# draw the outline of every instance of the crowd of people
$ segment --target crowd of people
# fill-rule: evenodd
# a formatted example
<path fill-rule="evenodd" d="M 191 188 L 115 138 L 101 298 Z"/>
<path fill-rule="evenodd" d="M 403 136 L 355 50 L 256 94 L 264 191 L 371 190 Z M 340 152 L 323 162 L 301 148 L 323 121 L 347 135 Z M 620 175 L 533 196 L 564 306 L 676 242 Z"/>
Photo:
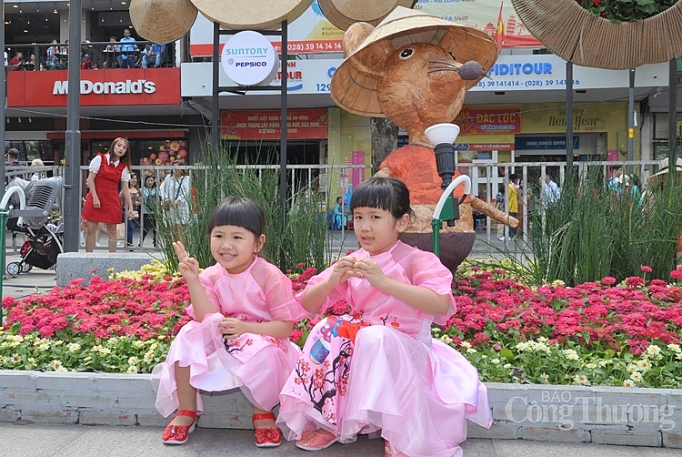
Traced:
<path fill-rule="evenodd" d="M 103 47 L 101 51 L 97 50 L 89 40 L 85 40 L 81 47 L 80 56 L 80 64 L 82 69 L 140 68 L 149 68 L 162 67 L 167 62 L 166 44 L 148 43 L 138 45 L 129 28 L 125 28 L 120 40 L 115 35 L 109 38 L 109 44 Z M 27 60 L 22 51 L 16 51 L 8 62 L 6 53 L 5 65 L 9 70 L 46 70 L 67 69 L 69 60 L 69 49 L 68 40 L 61 45 L 55 38 L 45 52 L 44 58 L 36 62 L 36 54 L 32 52 Z"/>

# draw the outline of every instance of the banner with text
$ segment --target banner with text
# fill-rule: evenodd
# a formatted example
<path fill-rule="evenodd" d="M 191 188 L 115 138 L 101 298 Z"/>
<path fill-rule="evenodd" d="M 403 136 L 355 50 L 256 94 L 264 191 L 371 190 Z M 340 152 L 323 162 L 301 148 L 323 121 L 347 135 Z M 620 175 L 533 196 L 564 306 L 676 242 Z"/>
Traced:
<path fill-rule="evenodd" d="M 432 14 L 453 22 L 475 26 L 484 31 L 494 38 L 500 22 L 502 26 L 500 30 L 502 37 L 502 47 L 508 48 L 519 47 L 544 47 L 526 28 L 517 15 L 510 1 L 496 0 L 419 0 L 413 9 L 420 10 L 426 13 Z"/>
<path fill-rule="evenodd" d="M 222 110 L 221 115 L 221 138 L 228 140 L 279 140 L 281 136 L 281 118 L 279 110 Z M 327 109 L 301 109 L 299 110 L 289 110 L 287 114 L 287 139 L 324 139 L 328 137 L 328 118 Z"/>
<path fill-rule="evenodd" d="M 519 108 L 488 108 L 476 109 L 465 106 L 461 110 L 454 122 L 460 127 L 460 135 L 475 134 L 486 134 L 517 133 L 521 133 L 521 113 Z"/>

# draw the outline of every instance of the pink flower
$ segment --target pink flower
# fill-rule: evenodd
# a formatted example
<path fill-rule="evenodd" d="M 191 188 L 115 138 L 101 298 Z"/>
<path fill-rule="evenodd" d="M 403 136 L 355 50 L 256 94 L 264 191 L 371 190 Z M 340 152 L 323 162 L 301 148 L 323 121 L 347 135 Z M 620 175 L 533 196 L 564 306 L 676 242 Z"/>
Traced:
<path fill-rule="evenodd" d="M 602 277 L 601 283 L 608 286 L 614 285 L 617 282 L 615 278 L 608 276 L 603 278 Z"/>
<path fill-rule="evenodd" d="M 635 287 L 640 287 L 645 285 L 645 280 L 642 278 L 633 276 L 631 277 L 626 278 L 625 283 L 628 287 L 637 288 Z"/>
<path fill-rule="evenodd" d="M 682 268 L 676 268 L 678 269 L 674 270 L 670 273 L 670 277 L 673 279 L 680 281 L 682 281 Z"/>
<path fill-rule="evenodd" d="M 647 273 L 652 273 L 653 271 L 651 267 L 650 266 L 642 265 L 641 264 L 640 268 L 642 272 Z"/>

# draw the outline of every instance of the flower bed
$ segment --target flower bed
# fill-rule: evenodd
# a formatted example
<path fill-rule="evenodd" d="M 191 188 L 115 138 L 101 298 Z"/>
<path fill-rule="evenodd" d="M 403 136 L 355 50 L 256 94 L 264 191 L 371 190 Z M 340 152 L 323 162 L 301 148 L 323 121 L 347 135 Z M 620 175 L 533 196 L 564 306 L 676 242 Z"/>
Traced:
<path fill-rule="evenodd" d="M 535 287 L 521 285 L 502 270 L 486 271 L 473 266 L 458 277 L 454 286 L 458 309 L 445 327 L 433 327 L 433 335 L 461 351 L 478 369 L 482 380 L 490 382 L 509 382 L 682 388 L 682 350 L 679 345 L 682 334 L 682 269 L 672 271 L 670 284 L 660 280 L 645 280 L 647 267 L 642 267 L 643 277 L 631 277 L 619 285 L 611 278 L 570 288 L 557 284 Z M 9 297 L 2 300 L 7 315 L 4 327 L 0 329 L 0 369 L 59 371 L 98 371 L 114 373 L 147 373 L 164 359 L 173 336 L 190 319 L 181 311 L 190 301 L 185 281 L 165 275 L 158 265 L 130 275 L 119 275 L 113 280 L 92 279 L 88 288 L 75 283 L 63 288 L 55 288 L 47 294 L 35 295 L 19 300 Z M 291 275 L 295 289 L 300 290 L 317 270 L 311 268 Z M 292 339 L 302 345 L 312 322 L 302 321 L 296 327 Z M 344 313 L 346 302 L 338 302 L 332 312 Z"/>

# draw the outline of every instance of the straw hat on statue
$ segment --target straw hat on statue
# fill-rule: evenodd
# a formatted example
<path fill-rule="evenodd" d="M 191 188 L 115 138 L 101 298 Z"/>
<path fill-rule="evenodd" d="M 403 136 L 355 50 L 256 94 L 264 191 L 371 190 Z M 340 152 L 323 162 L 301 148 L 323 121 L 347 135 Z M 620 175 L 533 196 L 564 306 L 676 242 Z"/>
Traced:
<path fill-rule="evenodd" d="M 655 174 L 651 176 L 646 180 L 648 184 L 653 187 L 665 182 L 670 172 L 669 158 L 665 157 L 659 164 L 659 171 Z M 675 174 L 678 179 L 682 174 L 682 158 L 678 157 L 676 160 L 675 169 Z"/>
<path fill-rule="evenodd" d="M 411 8 L 416 4 L 416 0 L 318 0 L 320 8 L 330 23 L 342 30 L 347 30 L 353 23 L 360 22 L 365 22 L 375 26 L 377 25 L 398 6 Z"/>
<path fill-rule="evenodd" d="M 239 0 L 192 0 L 192 2 L 202 14 L 211 20 L 220 24 L 224 29 L 247 30 L 280 29 L 282 21 L 286 20 L 290 23 L 300 16 L 312 4 L 312 0 L 283 0 L 269 1 L 257 0 L 246 2 Z"/>
<path fill-rule="evenodd" d="M 397 6 L 376 28 L 366 23 L 355 23 L 344 33 L 344 51 L 347 57 L 336 70 L 331 82 L 331 97 L 338 106 L 352 113 L 364 116 L 387 117 L 394 123 L 407 130 L 411 138 L 422 135 L 426 127 L 443 122 L 451 122 L 460 111 L 466 90 L 476 85 L 492 66 L 498 56 L 496 44 L 486 33 L 472 26 L 454 23 L 422 12 Z"/>
<path fill-rule="evenodd" d="M 131 0 L 129 12 L 132 24 L 139 35 L 149 41 L 159 44 L 166 44 L 178 40 L 188 33 L 195 21 L 198 12 L 195 6 L 188 0 Z"/>

